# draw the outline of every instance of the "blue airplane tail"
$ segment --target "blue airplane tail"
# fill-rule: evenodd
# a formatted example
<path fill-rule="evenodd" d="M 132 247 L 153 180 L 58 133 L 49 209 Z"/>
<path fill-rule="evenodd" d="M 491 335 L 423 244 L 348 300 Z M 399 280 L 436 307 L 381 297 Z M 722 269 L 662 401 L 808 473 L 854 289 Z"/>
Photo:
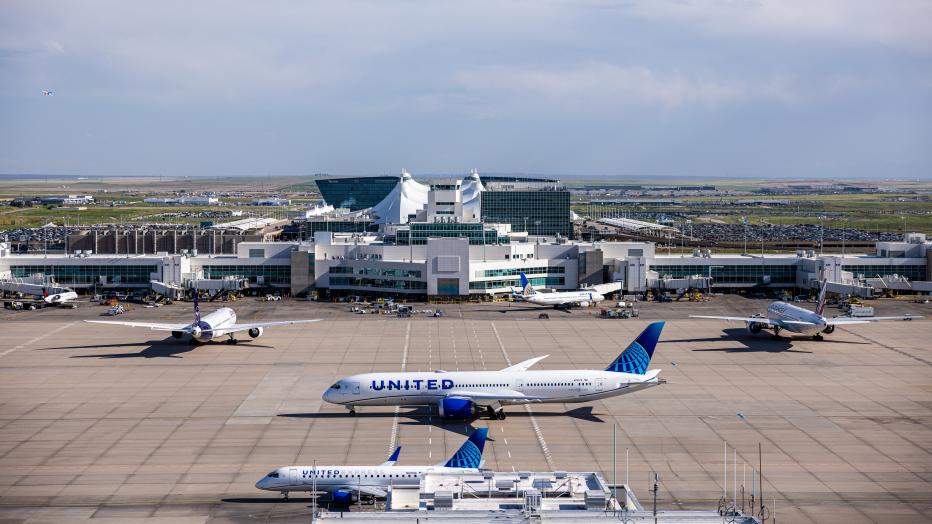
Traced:
<path fill-rule="evenodd" d="M 521 285 L 521 290 L 523 295 L 531 295 L 535 293 L 534 289 L 529 280 L 523 272 L 519 272 L 520 281 Z"/>
<path fill-rule="evenodd" d="M 201 318 L 200 315 L 200 311 L 198 301 L 198 291 L 195 287 L 194 299 L 193 300 L 194 318 L 195 316 L 194 324 L 199 326 Z"/>
<path fill-rule="evenodd" d="M 487 436 L 488 428 L 479 428 L 474 431 L 467 440 L 447 462 L 443 464 L 444 467 L 459 468 L 469 468 L 476 469 L 481 466 L 483 449 Z"/>
<path fill-rule="evenodd" d="M 650 324 L 605 370 L 609 371 L 630 373 L 637 374 L 645 374 L 665 323 L 666 322 L 661 321 Z"/>

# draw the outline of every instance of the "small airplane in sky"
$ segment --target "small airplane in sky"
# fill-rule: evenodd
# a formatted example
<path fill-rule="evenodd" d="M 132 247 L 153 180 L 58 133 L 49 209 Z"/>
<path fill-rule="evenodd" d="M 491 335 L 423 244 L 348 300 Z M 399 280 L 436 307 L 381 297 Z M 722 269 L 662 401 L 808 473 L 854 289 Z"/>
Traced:
<path fill-rule="evenodd" d="M 586 307 L 592 304 L 602 301 L 606 298 L 597 291 L 583 290 L 560 292 L 541 293 L 536 291 L 524 273 L 520 272 L 521 289 L 519 290 L 513 288 L 512 293 L 513 298 L 526 302 L 538 305 L 547 306 L 552 306 L 558 308 L 566 308 L 575 306 Z"/>
<path fill-rule="evenodd" d="M 480 428 L 475 430 L 450 459 L 433 466 L 395 466 L 402 447 L 397 448 L 385 462 L 377 466 L 288 466 L 275 469 L 257 482 L 256 487 L 261 490 L 282 492 L 286 501 L 290 491 L 322 491 L 330 494 L 334 503 L 345 506 L 361 499 L 385 499 L 391 486 L 418 486 L 424 473 L 475 472 L 481 467 L 484 446 L 489 428 Z"/>
<path fill-rule="evenodd" d="M 42 90 L 42 94 L 45 96 L 51 96 L 53 95 L 53 91 L 51 90 Z"/>
<path fill-rule="evenodd" d="M 323 400 L 346 407 L 353 416 L 357 406 L 436 406 L 441 417 L 449 419 L 470 420 L 484 414 L 491 419 L 505 420 L 504 406 L 539 403 L 581 403 L 612 397 L 645 389 L 663 383 L 658 377 L 660 370 L 647 370 L 665 322 L 652 322 L 605 370 L 551 370 L 529 371 L 530 367 L 544 359 L 546 355 L 527 360 L 500 370 L 452 372 L 440 370 L 432 372 L 385 372 L 354 375 L 340 379 L 324 392 Z"/>
<path fill-rule="evenodd" d="M 749 333 L 756 334 L 766 329 L 773 331 L 772 339 L 780 340 L 780 331 L 785 330 L 792 333 L 810 335 L 813 340 L 823 341 L 822 333 L 829 334 L 833 333 L 836 326 L 868 323 L 877 321 L 910 320 L 924 317 L 912 315 L 891 316 L 883 317 L 825 317 L 823 313 L 826 301 L 827 281 L 823 279 L 815 313 L 801 307 L 782 301 L 774 301 L 768 306 L 766 315 L 742 317 L 722 316 L 690 315 L 690 318 L 713 319 L 730 321 L 745 322 Z"/>
<path fill-rule="evenodd" d="M 179 339 L 186 334 L 190 335 L 192 343 L 204 343 L 223 336 L 228 336 L 227 344 L 237 344 L 235 333 L 246 330 L 251 338 L 259 338 L 267 327 L 316 322 L 321 319 L 274 321 L 238 324 L 236 315 L 233 309 L 224 307 L 201 317 L 196 293 L 194 300 L 194 322 L 186 324 L 154 323 L 147 322 L 87 320 L 84 322 L 147 328 L 158 331 L 170 331 L 174 338 Z"/>

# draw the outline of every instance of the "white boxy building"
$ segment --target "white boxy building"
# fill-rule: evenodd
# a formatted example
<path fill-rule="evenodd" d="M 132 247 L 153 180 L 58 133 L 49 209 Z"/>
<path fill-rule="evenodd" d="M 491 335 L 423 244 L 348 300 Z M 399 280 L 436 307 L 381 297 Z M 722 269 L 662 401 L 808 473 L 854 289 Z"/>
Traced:
<path fill-rule="evenodd" d="M 184 286 L 195 280 L 243 279 L 254 287 L 276 288 L 298 294 L 313 290 L 345 294 L 425 296 L 503 295 L 519 284 L 519 272 L 524 272 L 535 286 L 567 290 L 589 285 L 618 282 L 625 293 L 693 288 L 720 290 L 749 290 L 814 289 L 822 278 L 854 288 L 893 289 L 906 292 L 932 292 L 932 244 L 922 235 L 912 235 L 904 242 L 879 242 L 873 254 L 815 254 L 810 252 L 782 255 L 709 254 L 671 255 L 657 253 L 653 242 L 579 242 L 530 237 L 517 242 L 477 245 L 468 238 L 426 238 L 423 243 L 403 245 L 386 241 L 381 235 L 317 232 L 311 242 L 240 242 L 234 255 L 198 254 L 95 255 L 82 253 L 66 255 L 12 254 L 7 246 L 0 244 L 0 280 L 41 275 L 75 289 L 116 289 L 149 288 L 151 280 Z"/>

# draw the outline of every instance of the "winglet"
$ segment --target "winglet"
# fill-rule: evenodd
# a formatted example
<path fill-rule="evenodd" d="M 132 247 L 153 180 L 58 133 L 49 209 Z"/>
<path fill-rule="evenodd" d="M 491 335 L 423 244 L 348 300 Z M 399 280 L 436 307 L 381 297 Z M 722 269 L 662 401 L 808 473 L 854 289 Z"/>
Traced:
<path fill-rule="evenodd" d="M 482 462 L 482 455 L 489 428 L 477 428 L 470 436 L 467 440 L 447 462 L 443 464 L 443 467 L 476 469 L 480 467 Z"/>
<path fill-rule="evenodd" d="M 550 356 L 548 355 L 544 355 L 542 356 L 533 358 L 523 361 L 519 363 L 505 368 L 500 371 L 525 371 L 540 361 Z"/>
<path fill-rule="evenodd" d="M 649 324 L 644 330 L 605 370 L 609 371 L 630 373 L 637 374 L 645 374 L 665 323 L 664 321 L 660 321 Z"/>
<path fill-rule="evenodd" d="M 386 467 L 395 465 L 398 459 L 401 450 L 401 446 L 398 446 L 388 459 L 379 466 Z"/>

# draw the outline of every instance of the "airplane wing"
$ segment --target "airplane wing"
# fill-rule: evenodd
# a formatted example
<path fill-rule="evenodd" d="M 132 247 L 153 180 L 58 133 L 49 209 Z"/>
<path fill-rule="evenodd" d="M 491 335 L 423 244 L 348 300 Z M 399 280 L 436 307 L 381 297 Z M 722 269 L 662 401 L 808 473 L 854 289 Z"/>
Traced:
<path fill-rule="evenodd" d="M 543 355 L 545 356 L 536 357 L 505 368 L 500 371 L 525 371 L 534 365 L 538 362 L 548 357 L 550 355 Z"/>
<path fill-rule="evenodd" d="M 690 318 L 712 319 L 743 322 L 751 322 L 772 325 L 779 325 L 778 323 L 771 319 L 764 317 L 742 317 L 720 316 L 689 315 Z"/>
<path fill-rule="evenodd" d="M 524 400 L 530 402 L 542 399 L 545 397 L 533 396 L 529 396 L 517 391 L 508 389 L 501 389 L 501 390 L 490 392 L 486 392 L 462 390 L 457 390 L 451 391 L 446 395 L 449 397 L 463 398 L 475 401 L 495 401 L 500 400 L 519 401 Z"/>
<path fill-rule="evenodd" d="M 354 485 L 346 484 L 341 486 L 333 491 L 342 490 L 350 492 L 356 492 L 358 491 L 364 494 L 378 498 L 385 498 L 389 494 L 385 490 L 373 485 Z"/>
<path fill-rule="evenodd" d="M 220 328 L 225 332 L 232 332 L 243 331 L 255 328 L 260 328 L 289 325 L 293 324 L 317 322 L 323 319 L 312 319 L 310 320 L 298 320 L 278 321 L 274 321 L 254 323 L 235 324 L 231 326 Z"/>
<path fill-rule="evenodd" d="M 144 322 L 122 321 L 89 320 L 88 320 L 84 322 L 102 324 L 119 325 L 131 327 L 140 327 L 147 328 L 151 330 L 162 331 L 177 331 L 190 332 L 190 324 L 179 324 L 157 323 Z"/>
<path fill-rule="evenodd" d="M 826 324 L 831 325 L 843 325 L 869 323 L 876 321 L 891 321 L 898 320 L 903 321 L 915 319 L 920 319 L 925 318 L 922 316 L 905 315 L 901 316 L 875 317 L 844 317 L 826 318 Z"/>
<path fill-rule="evenodd" d="M 811 322 L 790 320 L 772 319 L 764 317 L 741 317 L 719 316 L 710 316 L 690 315 L 691 318 L 714 319 L 741 322 L 749 322 L 773 326 L 784 327 L 788 325 L 799 326 L 816 326 L 817 324 Z"/>

